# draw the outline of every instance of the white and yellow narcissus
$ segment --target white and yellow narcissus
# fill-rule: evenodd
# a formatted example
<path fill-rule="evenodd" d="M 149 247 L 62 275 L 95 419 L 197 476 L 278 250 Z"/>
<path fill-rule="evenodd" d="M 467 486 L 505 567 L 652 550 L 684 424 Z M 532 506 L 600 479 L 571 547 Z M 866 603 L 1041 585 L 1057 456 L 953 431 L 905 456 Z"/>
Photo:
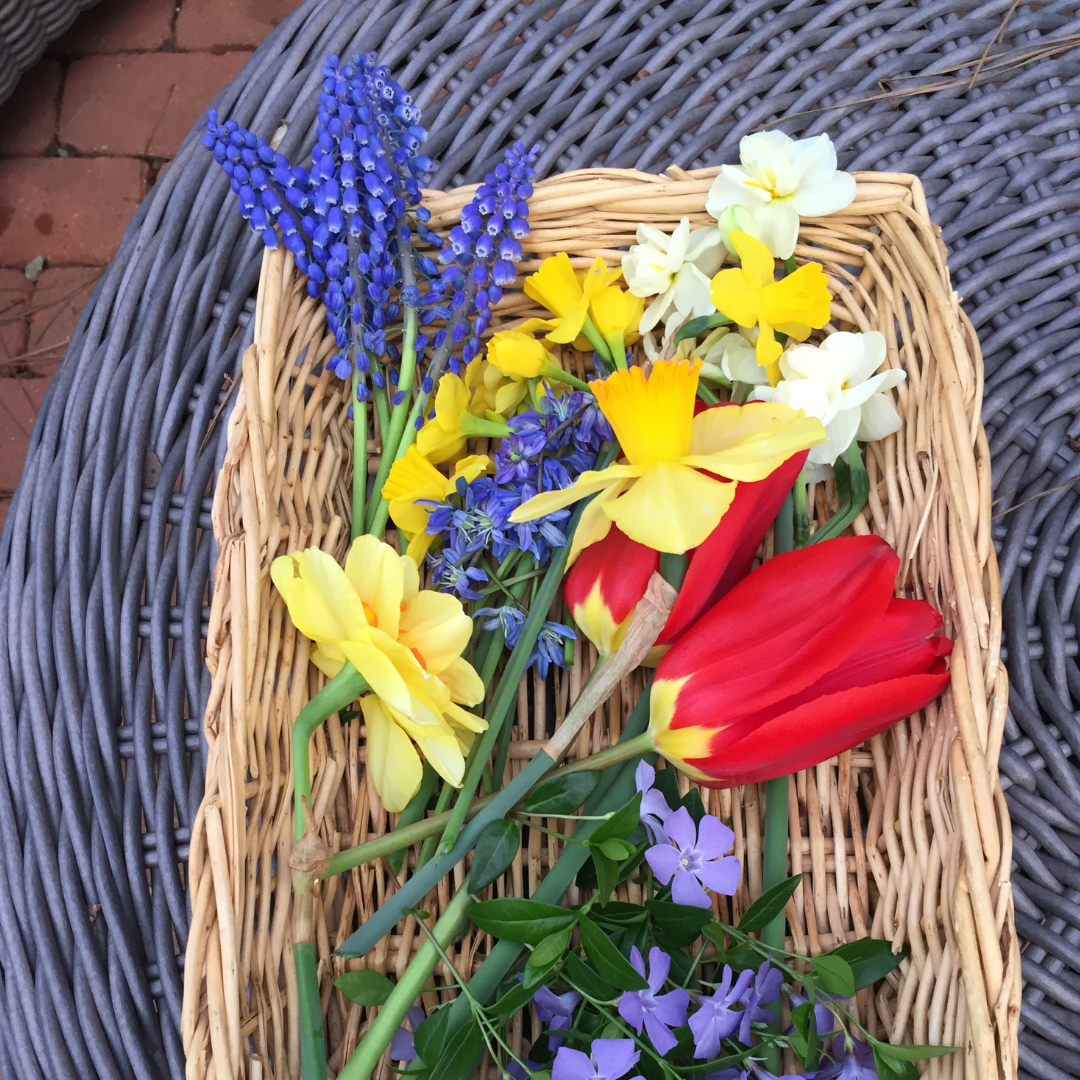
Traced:
<path fill-rule="evenodd" d="M 751 395 L 752 399 L 785 404 L 821 421 L 825 428 L 827 439 L 810 449 L 805 474 L 812 481 L 825 479 L 830 474 L 828 469 L 856 438 L 860 442 L 877 441 L 899 430 L 901 421 L 889 390 L 905 381 L 907 373 L 894 367 L 880 370 L 887 356 L 884 335 L 876 330 L 863 333 L 838 332 L 828 336 L 820 346 L 797 344 L 790 346 L 780 355 L 779 366 L 782 378 L 775 387 L 758 386 Z"/>
<path fill-rule="evenodd" d="M 387 811 L 400 812 L 420 787 L 423 766 L 417 748 L 443 778 L 455 786 L 462 783 L 465 758 L 475 733 L 486 729 L 486 722 L 462 707 L 479 704 L 484 698 L 484 685 L 474 668 L 460 656 L 470 640 L 473 624 L 457 597 L 420 588 L 417 563 L 370 534 L 354 540 L 344 566 L 316 547 L 274 559 L 270 577 L 284 599 L 295 627 L 316 644 L 311 661 L 330 678 L 338 674 L 348 660 L 371 687 L 360 700 L 366 727 L 368 770 Z"/>

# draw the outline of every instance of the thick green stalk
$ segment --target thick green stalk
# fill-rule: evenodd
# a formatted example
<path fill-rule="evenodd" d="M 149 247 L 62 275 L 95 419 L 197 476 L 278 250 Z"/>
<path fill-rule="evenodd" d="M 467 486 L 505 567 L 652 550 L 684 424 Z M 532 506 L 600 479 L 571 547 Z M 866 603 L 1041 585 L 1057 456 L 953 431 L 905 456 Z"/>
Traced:
<path fill-rule="evenodd" d="M 869 481 L 857 441 L 853 439 L 846 451 L 834 463 L 838 491 L 843 502 L 837 513 L 820 529 L 814 534 L 811 542 L 815 543 L 839 536 L 861 512 L 868 500 L 869 490 Z"/>
<path fill-rule="evenodd" d="M 662 576 L 677 590 L 681 589 L 688 567 L 688 556 L 684 554 L 677 554 L 662 552 L 660 556 L 659 569 Z"/>
<path fill-rule="evenodd" d="M 357 398 L 360 374 L 354 369 L 352 380 L 352 399 L 351 406 L 353 415 L 354 467 L 352 490 L 352 512 L 351 535 L 354 540 L 362 532 L 364 524 L 367 475 L 367 404 Z"/>
<path fill-rule="evenodd" d="M 297 976 L 302 1076 L 304 1080 L 327 1080 L 327 1066 L 315 948 L 313 941 L 307 940 L 294 944 L 294 958 Z"/>
<path fill-rule="evenodd" d="M 610 363 L 614 363 L 616 367 L 626 369 L 625 349 L 617 356 L 613 355 L 608 343 L 601 334 L 599 330 L 588 315 L 586 315 L 582 329 L 583 334 L 593 346 L 602 359 Z"/>
<path fill-rule="evenodd" d="M 416 1001 L 440 959 L 440 952 L 445 952 L 452 944 L 466 917 L 467 912 L 473 900 L 467 889 L 463 888 L 454 895 L 449 906 L 432 929 L 433 941 L 426 938 L 343 1069 L 338 1075 L 338 1080 L 368 1080 L 407 1014 L 409 1009 Z"/>
<path fill-rule="evenodd" d="M 634 796 L 636 763 L 633 757 L 617 767 L 605 769 L 585 808 L 585 815 L 602 815 L 620 809 Z M 470 991 L 479 1002 L 486 1003 L 492 999 L 500 983 L 516 964 L 524 947 L 516 943 L 503 940 L 498 942 L 482 963 L 469 984 Z M 589 850 L 581 842 L 566 845 L 531 897 L 543 902 L 558 904 L 589 856 Z M 619 743 L 610 750 L 617 750 L 636 742 L 646 730 L 649 717 L 649 684 L 647 684 L 627 721 Z M 451 1026 L 456 1029 L 469 1017 L 468 1002 L 460 996 L 451 1008 Z M 600 826 L 601 821 L 578 821 L 572 837 L 576 840 L 585 840 Z M 653 755 L 646 755 L 646 760 L 653 761 Z M 560 771 L 569 771 L 579 763 Z"/>
<path fill-rule="evenodd" d="M 809 522 L 807 506 L 807 482 L 804 468 L 800 473 L 792 490 L 793 504 L 793 528 L 794 534 L 793 543 L 795 548 L 805 547 L 809 541 Z"/>
<path fill-rule="evenodd" d="M 391 832 L 357 846 L 329 855 L 326 877 L 345 872 L 359 866 L 407 848 L 414 844 L 439 835 L 450 817 L 449 812 L 443 812 L 406 826 L 399 826 Z M 604 787 L 604 777 L 609 775 L 606 770 L 631 758 L 648 753 L 653 746 L 647 735 L 639 734 L 635 739 L 628 739 L 588 757 L 565 764 L 545 779 L 583 771 L 596 771 L 602 774 L 598 790 Z M 473 800 L 467 816 L 470 820 L 493 800 L 494 794 Z"/>
<path fill-rule="evenodd" d="M 304 834 L 304 801 L 310 801 L 310 740 L 315 731 L 328 717 L 351 703 L 369 689 L 367 682 L 349 662 L 341 672 L 327 683 L 302 709 L 292 728 L 292 747 L 294 790 L 294 837 L 298 842 Z"/>

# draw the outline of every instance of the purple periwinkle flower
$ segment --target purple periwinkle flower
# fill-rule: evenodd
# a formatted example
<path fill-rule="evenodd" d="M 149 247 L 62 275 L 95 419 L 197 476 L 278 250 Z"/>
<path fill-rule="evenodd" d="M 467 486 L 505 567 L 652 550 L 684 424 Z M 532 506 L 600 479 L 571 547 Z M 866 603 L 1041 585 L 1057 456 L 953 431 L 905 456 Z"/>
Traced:
<path fill-rule="evenodd" d="M 879 1080 L 872 1048 L 865 1044 L 848 1036 L 840 1035 L 834 1041 L 830 1053 L 834 1060 L 826 1063 L 818 1072 L 813 1075 L 813 1080 Z"/>
<path fill-rule="evenodd" d="M 745 1008 L 741 1018 L 739 1033 L 739 1040 L 746 1045 L 751 1045 L 751 1022 L 772 1023 L 776 1017 L 772 1010 L 761 1007 L 779 999 L 783 978 L 782 972 L 771 968 L 771 956 L 759 967 L 745 1000 Z"/>
<path fill-rule="evenodd" d="M 556 994 L 546 986 L 541 986 L 533 997 L 539 1019 L 548 1026 L 551 1031 L 568 1029 L 572 1026 L 573 1012 L 581 1000 L 580 995 L 573 989 L 562 995 Z M 563 1037 L 550 1035 L 548 1042 L 549 1049 L 555 1051 L 562 1045 Z"/>
<path fill-rule="evenodd" d="M 722 1039 L 731 1037 L 745 1014 L 734 1006 L 744 1004 L 753 978 L 753 973 L 750 969 L 742 971 L 732 987 L 733 972 L 729 965 L 725 965 L 720 985 L 712 996 L 701 998 L 699 1009 L 689 1018 L 689 1026 L 695 1040 L 694 1058 L 710 1059 L 718 1056 Z"/>
<path fill-rule="evenodd" d="M 392 1060 L 410 1062 L 416 1058 L 417 1052 L 415 1048 L 414 1033 L 426 1016 L 423 1007 L 414 1004 L 407 1012 L 408 1029 L 404 1026 L 400 1027 L 392 1038 L 390 1046 L 390 1056 Z"/>
<path fill-rule="evenodd" d="M 652 843 L 657 844 L 668 842 L 668 836 L 664 833 L 662 821 L 671 815 L 672 811 L 663 794 L 654 787 L 656 769 L 643 760 L 638 763 L 635 774 L 635 789 L 642 794 L 639 820 L 644 827 Z"/>
<path fill-rule="evenodd" d="M 522 1061 L 512 1060 L 506 1065 L 506 1073 L 515 1080 L 529 1080 L 529 1078 L 534 1072 L 542 1071 L 543 1066 L 528 1059 L 523 1059 Z"/>
<path fill-rule="evenodd" d="M 624 992 L 617 1001 L 618 1014 L 640 1034 L 643 1026 L 657 1053 L 664 1055 L 678 1044 L 670 1029 L 685 1024 L 690 995 L 681 987 L 664 994 L 659 994 L 668 976 L 671 961 L 670 956 L 657 947 L 650 949 L 648 973 L 639 949 L 634 945 L 630 952 L 630 964 L 649 984 L 647 990 Z"/>
<path fill-rule="evenodd" d="M 645 857 L 657 879 L 663 884 L 671 883 L 673 901 L 680 904 L 703 907 L 712 906 L 702 885 L 719 894 L 733 895 L 737 888 L 741 869 L 737 857 L 724 855 L 734 844 L 734 833 L 716 817 L 706 814 L 696 828 L 687 808 L 680 807 L 662 821 L 662 829 L 672 843 L 660 843 L 646 850 Z"/>
<path fill-rule="evenodd" d="M 552 1080 L 619 1080 L 635 1066 L 641 1056 L 632 1039 L 597 1039 L 592 1042 L 590 1054 L 563 1046 L 558 1050 L 552 1068 Z M 631 1080 L 640 1080 L 637 1075 Z"/>

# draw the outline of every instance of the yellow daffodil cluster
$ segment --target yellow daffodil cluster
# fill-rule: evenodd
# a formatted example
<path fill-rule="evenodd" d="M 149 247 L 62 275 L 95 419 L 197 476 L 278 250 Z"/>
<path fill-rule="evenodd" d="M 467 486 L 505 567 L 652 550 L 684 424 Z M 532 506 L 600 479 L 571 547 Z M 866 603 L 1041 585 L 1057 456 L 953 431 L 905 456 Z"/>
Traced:
<path fill-rule="evenodd" d="M 360 699 L 367 735 L 367 768 L 386 810 L 400 813 L 420 787 L 422 773 L 421 753 L 449 784 L 461 786 L 465 759 L 475 734 L 486 729 L 486 722 L 462 707 L 480 704 L 485 690 L 476 670 L 461 656 L 471 637 L 473 623 L 456 597 L 420 588 L 417 562 L 368 534 L 353 541 L 344 568 L 328 553 L 313 548 L 276 558 L 270 573 L 297 629 L 316 643 L 311 662 L 332 678 L 350 661 L 371 688 Z"/>

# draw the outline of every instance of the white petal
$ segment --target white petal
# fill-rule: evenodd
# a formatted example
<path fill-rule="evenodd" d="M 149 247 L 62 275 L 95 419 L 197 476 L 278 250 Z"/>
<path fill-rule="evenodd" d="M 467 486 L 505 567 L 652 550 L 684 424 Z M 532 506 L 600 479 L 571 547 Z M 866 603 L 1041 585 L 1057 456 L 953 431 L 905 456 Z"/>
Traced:
<path fill-rule="evenodd" d="M 755 209 L 754 215 L 761 239 L 776 258 L 786 259 L 792 255 L 798 234 L 799 215 L 790 199 L 775 199 Z"/>
<path fill-rule="evenodd" d="M 810 457 L 816 463 L 832 464 L 848 447 L 855 436 L 859 425 L 860 410 L 856 409 L 838 411 L 826 424 L 826 441 L 811 449 Z"/>
<path fill-rule="evenodd" d="M 846 340 L 840 344 L 851 343 L 851 359 L 849 363 L 850 373 L 847 380 L 850 386 L 865 381 L 881 368 L 886 356 L 886 345 L 884 337 L 879 331 L 871 331 L 857 334 L 840 333 L 831 335 L 824 345 L 831 349 L 831 338 L 841 336 Z"/>
<path fill-rule="evenodd" d="M 770 195 L 758 187 L 752 185 L 752 179 L 746 170 L 734 165 L 726 165 L 712 183 L 704 207 L 716 219 L 730 206 L 738 205 L 752 209 L 768 201 Z"/>
<path fill-rule="evenodd" d="M 722 342 L 723 349 L 721 367 L 724 373 L 730 380 L 742 382 L 757 386 L 768 383 L 768 375 L 765 369 L 758 365 L 755 348 L 740 334 L 729 334 Z M 763 398 L 760 400 L 777 400 L 774 398 Z"/>
<path fill-rule="evenodd" d="M 669 240 L 668 235 L 661 230 L 645 223 L 640 223 L 637 228 L 636 239 L 640 245 L 649 245 L 661 251 L 667 251 Z"/>
<path fill-rule="evenodd" d="M 672 297 L 674 288 L 666 290 L 655 298 L 644 311 L 639 327 L 641 334 L 651 330 L 674 309 Z"/>
<path fill-rule="evenodd" d="M 710 296 L 710 280 L 693 263 L 686 263 L 676 276 L 673 291 L 673 302 L 676 309 L 681 315 L 695 317 L 713 314 L 716 310 Z"/>
<path fill-rule="evenodd" d="M 830 400 L 822 387 L 812 380 L 782 380 L 777 387 L 777 400 L 793 409 L 802 410 L 806 416 L 815 417 L 827 424 L 831 418 Z"/>
<path fill-rule="evenodd" d="M 686 255 L 686 260 L 693 263 L 707 276 L 711 278 L 720 268 L 724 257 L 724 249 L 718 229 L 714 225 L 693 230 L 690 234 Z"/>
<path fill-rule="evenodd" d="M 858 408 L 873 395 L 890 388 L 906 378 L 906 373 L 896 370 L 887 370 L 841 392 L 841 409 Z M 898 381 L 894 376 L 900 376 Z"/>
<path fill-rule="evenodd" d="M 800 174 L 800 186 L 810 186 L 829 180 L 837 170 L 837 158 L 835 148 L 828 134 L 823 133 L 817 136 L 794 141 L 790 150 L 790 159 Z"/>
<path fill-rule="evenodd" d="M 861 441 L 866 442 L 877 441 L 897 431 L 901 426 L 901 420 L 890 396 L 881 393 L 872 395 L 862 406 L 860 412 L 860 421 L 856 437 Z"/>
<path fill-rule="evenodd" d="M 667 248 L 668 256 L 668 266 L 672 272 L 677 272 L 686 258 L 690 234 L 689 219 L 684 217 L 673 233 Z"/>
<path fill-rule="evenodd" d="M 801 216 L 818 217 L 838 212 L 844 209 L 853 202 L 856 192 L 856 184 L 854 178 L 846 172 L 836 171 L 829 179 L 816 183 L 803 183 L 798 187 L 793 196 L 796 209 Z"/>

